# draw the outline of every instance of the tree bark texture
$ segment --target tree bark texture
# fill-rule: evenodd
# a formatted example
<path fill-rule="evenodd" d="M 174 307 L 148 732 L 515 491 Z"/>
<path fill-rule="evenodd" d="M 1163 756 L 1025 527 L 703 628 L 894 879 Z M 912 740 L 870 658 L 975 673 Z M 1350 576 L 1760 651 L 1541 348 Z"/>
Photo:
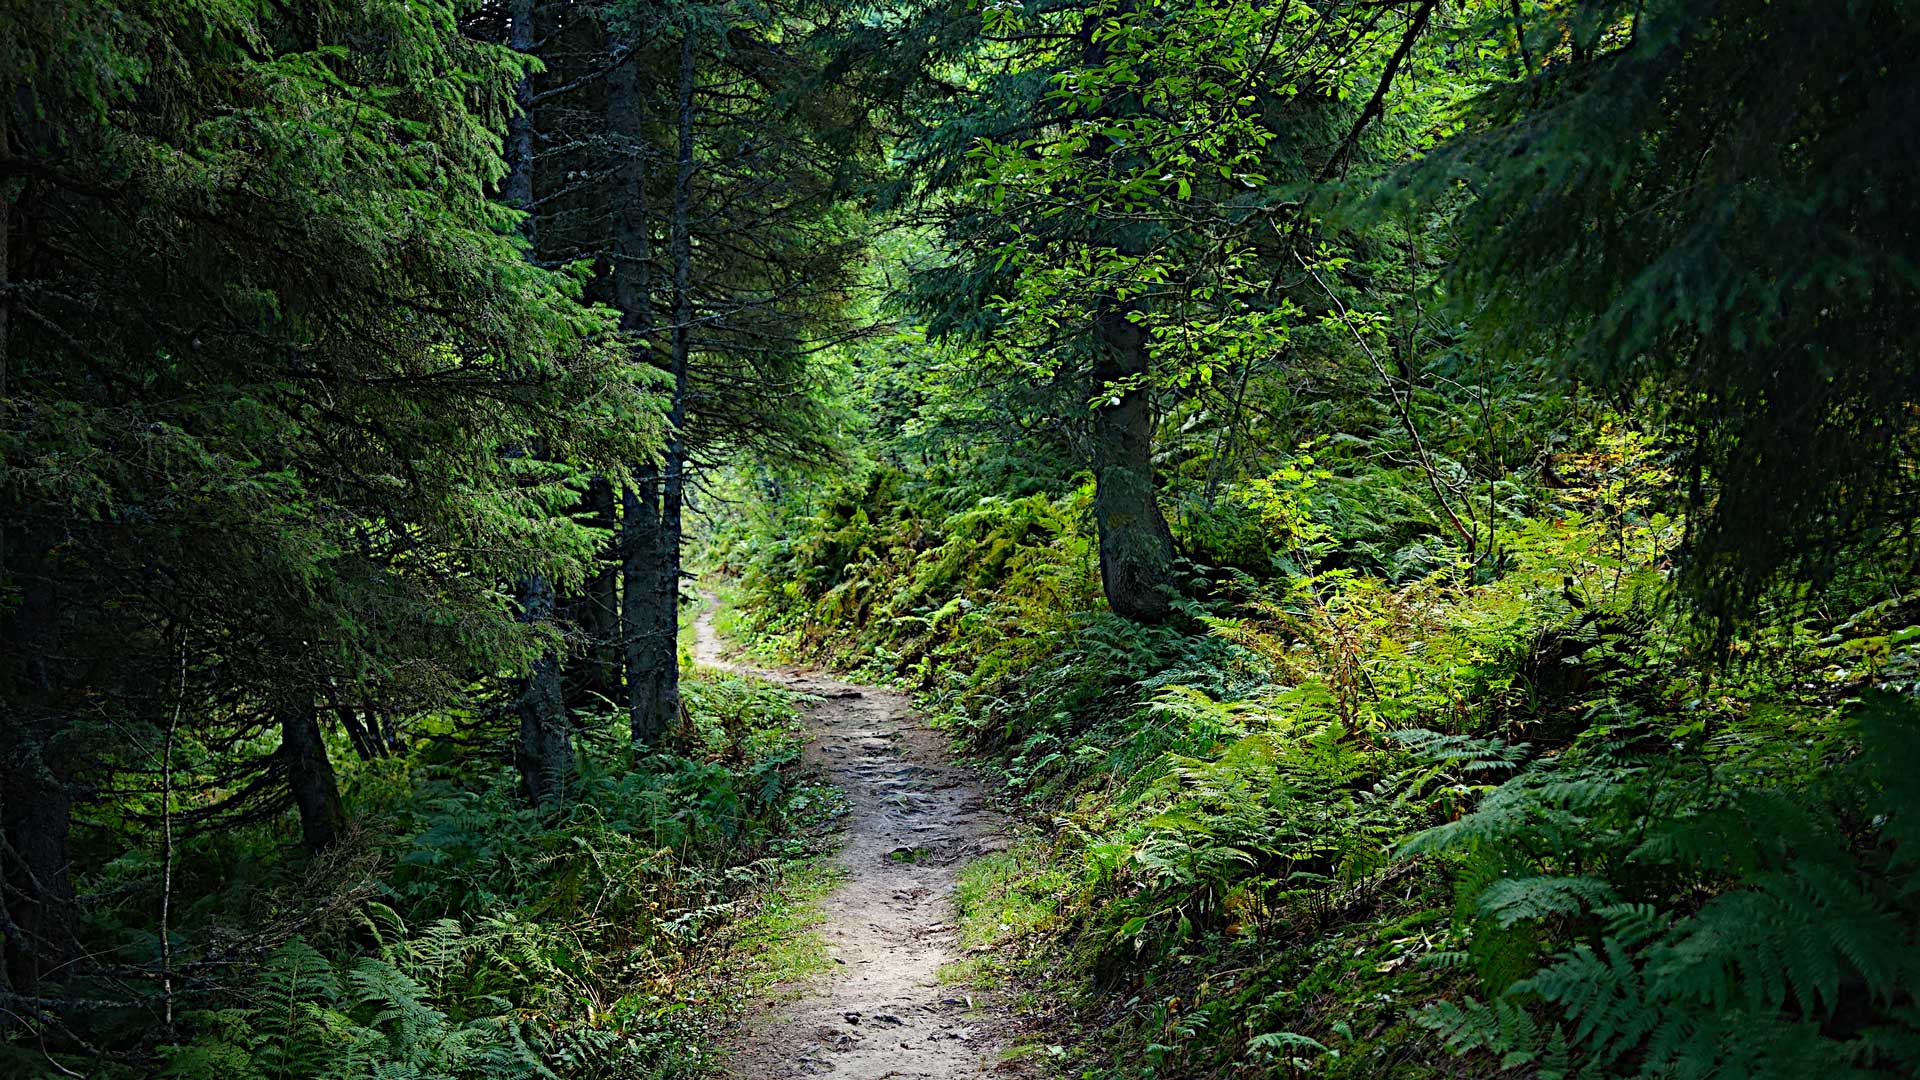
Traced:
<path fill-rule="evenodd" d="M 1095 508 L 1103 589 L 1113 612 L 1145 624 L 1163 622 L 1171 612 L 1172 535 L 1156 499 L 1152 457 L 1154 422 L 1150 389 L 1146 384 L 1150 363 L 1145 332 L 1130 320 L 1125 306 L 1105 301 L 1095 319 L 1096 356 L 1091 376 L 1094 394 L 1101 395 L 1118 382 L 1122 387 L 1116 403 L 1097 406 L 1092 416 L 1092 451 L 1096 483 Z"/>
<path fill-rule="evenodd" d="M 549 652 L 538 657 L 521 683 L 516 705 L 519 723 L 514 757 L 525 795 L 534 805 L 565 802 L 574 772 L 571 733 L 563 698 L 558 657 Z M 522 620 L 536 624 L 550 621 L 554 614 L 554 593 L 549 583 L 539 573 L 523 576 L 519 588 Z"/>
<path fill-rule="evenodd" d="M 660 548 L 662 537 L 659 496 L 660 482 L 657 470 L 647 469 L 624 494 L 622 531 L 624 595 L 623 602 L 630 735 L 634 746 L 652 746 L 669 728 L 676 714 L 667 710 L 670 703 L 677 712 L 677 658 L 673 633 L 663 638 L 658 609 L 661 595 L 660 580 L 667 560 Z"/>
<path fill-rule="evenodd" d="M 677 646 L 682 568 L 682 522 L 687 465 L 685 437 L 693 310 L 690 211 L 694 161 L 696 48 L 691 27 L 683 31 L 677 92 L 677 148 L 670 235 L 670 253 L 673 269 L 674 322 L 670 358 L 672 393 L 669 412 L 669 430 L 661 486 L 659 569 L 655 580 L 656 594 L 649 610 L 656 660 L 664 669 L 652 710 L 658 723 L 675 723 L 680 713 L 679 672 Z"/>
<path fill-rule="evenodd" d="M 1138 312 L 1134 305 L 1110 293 L 1097 299 L 1093 318 L 1090 390 L 1102 402 L 1092 411 L 1091 454 L 1096 479 L 1095 508 L 1103 589 L 1112 611 L 1136 622 L 1160 623 L 1171 613 L 1172 535 L 1157 502 L 1152 461 L 1154 424 L 1150 381 L 1151 353 L 1147 333 L 1129 317 Z M 1084 62 L 1091 68 L 1107 63 L 1108 51 L 1098 32 L 1103 15 L 1088 15 L 1080 31 Z M 1137 238 L 1127 236 L 1125 223 L 1110 223 L 1104 228 L 1115 235 L 1089 237 L 1096 244 L 1109 243 L 1122 256 L 1139 256 Z M 1093 140 L 1086 153 L 1095 160 L 1125 151 L 1104 135 Z M 1118 115 L 1139 105 L 1110 100 L 1099 106 L 1099 115 Z"/>
<path fill-rule="evenodd" d="M 674 725 L 680 713 L 678 638 L 681 527 L 685 474 L 684 428 L 692 316 L 690 214 L 695 106 L 695 47 L 691 30 L 683 33 L 676 99 L 676 161 L 669 226 L 669 257 L 672 265 L 673 313 L 668 359 L 672 380 L 668 441 L 660 469 L 646 470 L 639 484 L 627 493 L 623 531 L 627 537 L 625 616 L 631 737 L 636 746 L 653 745 Z"/>
<path fill-rule="evenodd" d="M 304 846 L 311 852 L 323 851 L 338 841 L 346 826 L 346 813 L 339 791 L 336 776 L 327 753 L 317 719 L 317 709 L 311 694 L 293 694 L 282 698 L 273 705 L 281 730 L 281 764 L 285 770 L 289 791 L 299 816 Z"/>
<path fill-rule="evenodd" d="M 619 563 L 617 550 L 603 552 L 582 593 L 570 603 L 570 620 L 578 629 L 585 644 L 578 668 L 567 681 L 568 703 L 573 708 L 597 710 L 618 699 L 620 691 Z M 591 478 L 581 508 L 592 527 L 613 531 L 618 523 L 613 487 L 607 479 L 597 475 Z"/>
<path fill-rule="evenodd" d="M 626 697 L 631 741 L 637 748 L 655 745 L 668 729 L 678 710 L 677 619 L 662 612 L 662 581 L 673 561 L 666 541 L 663 467 L 648 464 L 639 468 L 634 482 L 622 491 L 618 546 L 621 554 L 620 637 L 626 674 Z M 651 354 L 657 332 L 653 311 L 653 231 L 657 220 L 651 212 L 648 187 L 648 151 L 635 64 L 621 62 L 609 75 L 608 119 L 616 157 L 612 283 L 615 308 L 621 312 L 621 328 L 634 336 L 637 348 Z M 619 48 L 638 47 L 632 42 L 620 42 Z"/>

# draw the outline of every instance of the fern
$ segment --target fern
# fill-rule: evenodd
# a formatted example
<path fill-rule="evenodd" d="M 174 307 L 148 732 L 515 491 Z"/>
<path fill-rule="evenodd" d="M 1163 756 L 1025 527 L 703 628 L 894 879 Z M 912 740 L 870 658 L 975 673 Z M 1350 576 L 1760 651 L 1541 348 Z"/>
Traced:
<path fill-rule="evenodd" d="M 1578 914 L 1589 908 L 1610 904 L 1614 898 L 1614 889 L 1604 881 L 1590 877 L 1559 877 L 1540 875 L 1520 878 L 1505 878 L 1490 885 L 1477 898 L 1479 914 L 1505 930 L 1520 921 Z"/>
<path fill-rule="evenodd" d="M 303 940 L 296 939 L 273 951 L 260 971 L 255 999 L 258 1006 L 245 1014 L 252 1022 L 249 1049 L 263 1075 L 276 1079 L 319 1075 L 327 1071 L 338 1057 L 343 1036 L 351 1037 L 351 1021 L 338 1010 L 344 990 L 330 962 Z"/>
<path fill-rule="evenodd" d="M 1595 739 L 1587 750 L 1534 766 L 1488 795 L 1474 815 L 1424 832 L 1402 847 L 1407 853 L 1502 852 L 1499 868 L 1473 885 L 1474 940 L 1553 920 L 1585 920 L 1585 933 L 1484 1006 L 1435 1006 L 1422 1019 L 1458 1050 L 1481 1049 L 1531 1063 L 1547 1045 L 1518 1015 L 1543 1006 L 1562 1020 L 1578 1068 L 1639 1077 L 1740 1077 L 1851 1076 L 1916 1065 L 1911 988 L 1920 984 L 1920 912 L 1905 837 L 1908 781 L 1889 773 L 1887 762 L 1909 762 L 1920 749 L 1920 728 L 1889 721 L 1916 712 L 1910 703 L 1876 700 L 1859 709 L 1853 722 L 1864 747 L 1818 778 L 1755 788 L 1754 774 L 1707 770 L 1680 760 L 1655 765 L 1634 760 L 1643 742 L 1631 732 Z M 1694 905 L 1674 906 L 1675 888 L 1709 885 L 1714 893 Z M 1586 866 L 1586 873 L 1507 873 L 1514 858 L 1536 868 Z"/>

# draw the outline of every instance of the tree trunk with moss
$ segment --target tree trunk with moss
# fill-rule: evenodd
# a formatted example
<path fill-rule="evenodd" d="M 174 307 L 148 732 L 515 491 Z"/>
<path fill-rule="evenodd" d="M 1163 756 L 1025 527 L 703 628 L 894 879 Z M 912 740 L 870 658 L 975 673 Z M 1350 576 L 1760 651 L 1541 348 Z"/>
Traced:
<path fill-rule="evenodd" d="M 1153 471 L 1153 414 L 1149 376 L 1150 360 L 1145 331 L 1128 318 L 1128 309 L 1116 301 L 1105 301 L 1096 316 L 1094 328 L 1096 355 L 1091 374 L 1092 389 L 1099 401 L 1092 416 L 1092 455 L 1096 480 L 1095 509 L 1103 590 L 1113 612 L 1145 624 L 1162 622 L 1170 615 L 1173 544 L 1170 530 L 1157 502 Z"/>
<path fill-rule="evenodd" d="M 317 719 L 318 712 L 311 694 L 294 694 L 283 698 L 274 705 L 281 730 L 281 764 L 285 771 L 289 790 L 300 819 L 303 843 L 310 852 L 323 851 L 336 843 L 345 830 L 347 820 L 335 773 L 327 753 Z"/>

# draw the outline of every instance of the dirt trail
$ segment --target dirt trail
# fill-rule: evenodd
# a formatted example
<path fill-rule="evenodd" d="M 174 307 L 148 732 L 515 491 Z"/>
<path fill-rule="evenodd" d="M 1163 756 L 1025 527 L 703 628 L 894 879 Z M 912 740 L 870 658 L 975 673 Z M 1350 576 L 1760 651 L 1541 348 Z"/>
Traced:
<path fill-rule="evenodd" d="M 727 1057 L 726 1074 L 739 1080 L 776 1080 L 829 1073 L 852 1080 L 973 1078 L 991 1071 L 999 1044 L 994 1017 L 975 1008 L 965 988 L 942 984 L 937 971 L 962 957 L 952 893 L 959 867 L 968 859 L 1004 845 L 1005 820 L 990 809 L 975 773 L 950 761 L 945 738 L 927 729 L 902 691 L 846 683 L 811 672 L 757 670 L 731 662 L 713 628 L 709 600 L 697 621 L 696 659 L 701 665 L 756 674 L 824 701 L 805 714 L 814 735 L 806 756 L 845 792 L 852 806 L 837 859 L 845 878 L 823 902 L 823 933 L 833 969 L 798 989 L 800 996 L 749 1023 Z"/>

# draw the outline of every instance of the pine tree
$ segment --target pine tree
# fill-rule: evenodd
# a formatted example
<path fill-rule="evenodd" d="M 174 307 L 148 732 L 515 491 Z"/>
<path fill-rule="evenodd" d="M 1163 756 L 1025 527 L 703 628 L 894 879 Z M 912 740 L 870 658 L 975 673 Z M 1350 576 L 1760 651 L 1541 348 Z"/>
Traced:
<path fill-rule="evenodd" d="M 6 831 L 7 968 L 18 992 L 71 956 L 67 826 L 74 799 L 92 799 L 115 776 L 146 783 L 152 728 L 173 711 L 219 756 L 215 780 L 226 795 L 180 817 L 187 826 L 278 814 L 297 802 L 315 847 L 339 835 L 340 815 L 316 705 L 333 695 L 404 712 L 429 711 L 531 662 L 552 644 L 547 630 L 517 620 L 503 584 L 533 573 L 562 584 L 583 576 L 592 539 L 557 509 L 577 471 L 601 463 L 610 470 L 648 452 L 653 427 L 618 354 L 604 347 L 613 328 L 567 277 L 530 265 L 492 191 L 502 177 L 500 136 L 520 67 L 510 51 L 464 36 L 451 4 L 254 9 L 68 4 L 10 8 L 0 57 L 9 269 L 4 504 L 4 778 Z M 545 461 L 513 452 L 537 444 Z"/>
<path fill-rule="evenodd" d="M 808 353 L 844 326 L 845 290 L 859 239 L 842 209 L 874 155 L 874 137 L 858 102 L 810 95 L 823 77 L 829 13 L 775 12 L 695 4 L 662 8 L 608 3 L 537 7 L 540 73 L 527 94 L 537 141 L 532 202 L 539 225 L 538 261 L 589 266 L 588 295 L 615 306 L 635 361 L 656 371 L 636 384 L 659 400 L 671 431 L 659 459 L 629 462 L 632 480 L 617 493 L 597 479 L 584 484 L 581 515 L 614 539 L 584 594 L 558 599 L 555 612 L 578 644 L 564 663 L 568 702 L 580 707 L 612 687 L 615 653 L 626 676 L 623 696 L 636 745 L 652 744 L 678 718 L 678 631 L 685 513 L 701 462 L 747 447 L 821 457 L 826 451 L 823 429 L 805 410 Z"/>
<path fill-rule="evenodd" d="M 1407 48 L 1425 33 L 1434 4 L 1296 20 L 1285 9 L 1193 2 L 1154 6 L 1104 1 L 1037 9 L 928 6 L 902 18 L 876 20 L 860 46 L 921 73 L 909 93 L 908 167 L 894 198 L 937 230 L 937 250 L 917 268 L 914 291 L 934 335 L 966 343 L 993 376 L 1026 378 L 1055 388 L 1057 421 L 1079 427 L 1094 480 L 1103 586 L 1111 610 L 1141 622 L 1161 622 L 1171 611 L 1174 547 L 1157 492 L 1155 429 L 1166 404 L 1212 381 L 1215 371 L 1283 348 L 1294 301 L 1280 280 L 1298 276 L 1298 253 L 1315 251 L 1315 224 L 1301 209 L 1306 190 L 1356 159 Z M 1361 93 L 1370 103 L 1356 110 L 1348 103 Z"/>
<path fill-rule="evenodd" d="M 1824 581 L 1877 539 L 1909 532 L 1913 520 L 1909 470 L 1920 428 L 1912 403 L 1920 393 L 1920 371 L 1907 344 L 1920 301 L 1914 263 L 1912 187 L 1920 27 L 1909 4 L 1665 0 L 1519 8 L 1522 64 L 1471 104 L 1466 129 L 1393 183 L 1458 206 L 1453 226 L 1468 240 L 1449 274 L 1478 343 L 1506 361 L 1645 401 L 1682 430 L 1696 520 L 1685 579 L 1700 609 L 1723 628 L 1751 614 L 1766 588 L 1787 578 Z M 1489 40 L 1512 35 L 1514 20 L 1499 11 L 1482 30 Z"/>

